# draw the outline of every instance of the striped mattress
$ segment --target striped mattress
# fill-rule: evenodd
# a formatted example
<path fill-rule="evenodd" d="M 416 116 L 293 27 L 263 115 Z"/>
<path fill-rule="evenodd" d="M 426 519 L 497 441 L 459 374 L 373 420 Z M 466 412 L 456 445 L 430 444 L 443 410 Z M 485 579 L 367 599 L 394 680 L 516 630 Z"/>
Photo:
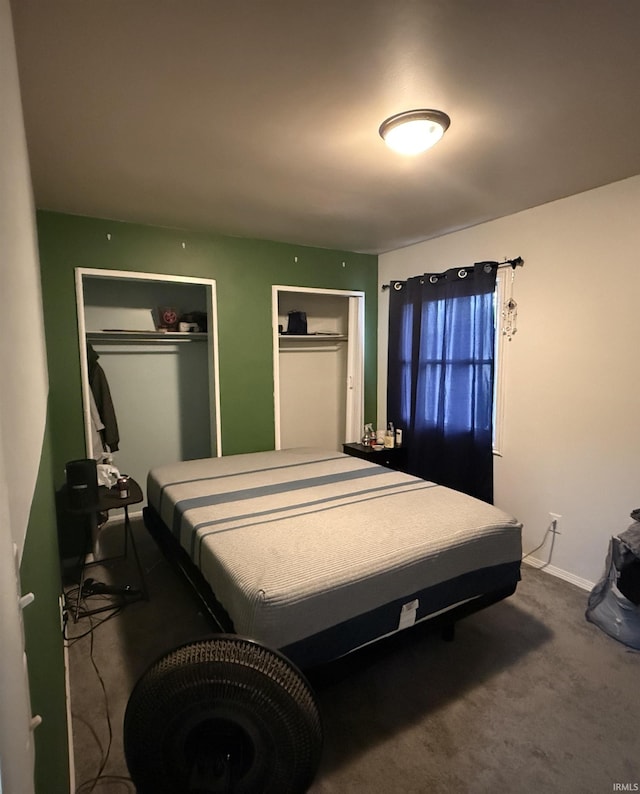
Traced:
<path fill-rule="evenodd" d="M 233 622 L 236 632 L 297 657 L 297 649 L 311 638 L 321 645 L 342 634 L 347 651 L 518 579 L 521 554 L 521 523 L 501 510 L 461 493 L 339 452 L 304 448 L 220 457 L 160 466 L 150 470 L 147 485 L 147 501 L 199 569 Z M 363 624 L 377 624 L 364 630 Z"/>

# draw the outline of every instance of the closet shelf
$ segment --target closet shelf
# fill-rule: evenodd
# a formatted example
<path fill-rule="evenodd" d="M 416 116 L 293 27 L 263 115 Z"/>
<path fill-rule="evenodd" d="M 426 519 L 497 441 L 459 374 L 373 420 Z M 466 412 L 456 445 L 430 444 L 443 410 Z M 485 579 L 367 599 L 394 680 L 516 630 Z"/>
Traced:
<path fill-rule="evenodd" d="M 100 342 L 145 342 L 155 343 L 205 341 L 208 339 L 208 334 L 203 332 L 176 332 L 154 331 L 128 331 L 106 330 L 104 331 L 91 331 L 86 333 L 87 341 L 99 343 Z"/>
<path fill-rule="evenodd" d="M 289 342 L 302 342 L 312 344 L 312 345 L 324 342 L 329 342 L 333 343 L 337 341 L 346 341 L 348 336 L 341 334 L 318 334 L 310 333 L 305 335 L 281 334 L 279 336 L 279 341 L 280 345 Z"/>

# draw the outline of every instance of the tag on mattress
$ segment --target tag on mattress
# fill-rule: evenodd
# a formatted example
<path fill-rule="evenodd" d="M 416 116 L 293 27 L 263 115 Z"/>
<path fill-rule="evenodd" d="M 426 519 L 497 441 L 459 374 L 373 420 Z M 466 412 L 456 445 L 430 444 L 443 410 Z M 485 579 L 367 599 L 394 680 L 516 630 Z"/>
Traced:
<path fill-rule="evenodd" d="M 414 624 L 416 620 L 416 614 L 419 604 L 419 599 L 414 599 L 414 600 L 403 605 L 401 609 L 398 630 L 401 630 Z"/>

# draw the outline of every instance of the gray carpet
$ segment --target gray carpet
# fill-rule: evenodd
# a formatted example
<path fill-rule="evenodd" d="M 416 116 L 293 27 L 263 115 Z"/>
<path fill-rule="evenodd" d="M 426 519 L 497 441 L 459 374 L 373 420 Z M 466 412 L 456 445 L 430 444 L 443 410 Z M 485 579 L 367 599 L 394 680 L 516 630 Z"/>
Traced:
<path fill-rule="evenodd" d="M 320 769 L 310 790 L 311 794 L 462 792 L 582 792 L 587 794 L 614 791 L 617 784 L 640 784 L 640 654 L 613 640 L 583 618 L 587 593 L 542 571 L 524 565 L 522 581 L 513 597 L 459 622 L 454 643 L 416 628 L 357 653 L 312 678 L 324 719 L 325 743 Z M 94 625 L 95 631 L 69 644 L 76 782 L 80 792 L 87 792 L 100 769 L 109 743 L 107 708 L 113 734 L 107 762 L 94 792 L 132 793 L 122 747 L 122 720 L 131 688 L 151 662 L 175 646 L 211 632 L 187 588 L 162 557 L 139 521 L 135 526 L 151 600 L 130 605 L 120 614 L 98 626 L 103 614 L 68 625 L 68 635 L 77 637 Z M 96 566 L 89 575 L 100 580 L 133 581 L 134 572 L 122 563 L 107 572 Z"/>

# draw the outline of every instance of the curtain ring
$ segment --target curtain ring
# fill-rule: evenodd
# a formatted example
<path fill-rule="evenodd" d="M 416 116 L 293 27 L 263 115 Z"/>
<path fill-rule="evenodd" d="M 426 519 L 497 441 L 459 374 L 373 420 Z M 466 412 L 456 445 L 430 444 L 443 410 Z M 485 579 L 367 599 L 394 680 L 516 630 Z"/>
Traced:
<path fill-rule="evenodd" d="M 394 290 L 398 291 L 402 290 L 403 286 L 402 282 L 396 281 L 393 286 L 394 286 Z"/>
<path fill-rule="evenodd" d="M 485 273 L 489 274 L 490 273 L 492 269 L 492 265 L 487 263 L 488 264 L 485 264 L 483 269 Z"/>
<path fill-rule="evenodd" d="M 438 281 L 438 277 L 435 275 L 431 275 L 429 279 L 430 283 L 433 284 L 437 283 Z"/>
<path fill-rule="evenodd" d="M 468 274 L 466 269 L 463 268 L 458 271 L 458 277 L 462 279 L 466 278 Z"/>

